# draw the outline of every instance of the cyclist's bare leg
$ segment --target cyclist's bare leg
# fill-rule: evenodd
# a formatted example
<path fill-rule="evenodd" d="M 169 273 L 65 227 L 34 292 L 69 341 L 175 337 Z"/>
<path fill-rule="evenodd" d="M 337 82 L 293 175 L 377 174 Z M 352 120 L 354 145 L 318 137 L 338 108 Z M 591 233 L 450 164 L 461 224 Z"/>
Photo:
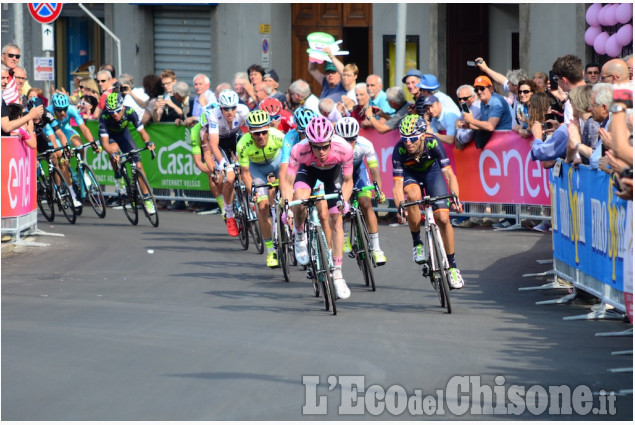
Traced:
<path fill-rule="evenodd" d="M 322 201 L 317 204 L 318 216 L 328 242 L 330 248 L 331 234 L 331 230 L 329 224 L 329 217 L 328 206 L 326 201 Z"/>
<path fill-rule="evenodd" d="M 303 226 L 307 216 L 307 210 L 305 206 L 301 205 L 297 205 L 293 207 L 293 221 L 297 229 L 301 228 L 298 226 Z M 293 200 L 308 199 L 311 193 L 311 188 L 295 188 Z"/>
<path fill-rule="evenodd" d="M 226 176 L 226 180 L 222 184 L 222 190 L 225 206 L 229 206 L 233 205 L 234 188 L 233 186 L 235 179 L 235 175 L 234 171 L 227 171 Z"/>
<path fill-rule="evenodd" d="M 140 184 L 141 191 L 144 196 L 148 194 L 149 190 L 149 189 L 141 179 L 139 179 L 139 186 Z M 147 177 L 143 169 L 142 164 L 141 162 L 137 162 L 136 164 L 138 171 L 142 174 Z"/>
<path fill-rule="evenodd" d="M 445 209 L 440 209 L 434 212 L 434 218 L 439 228 L 444 245 L 446 253 L 451 254 L 455 253 L 454 249 L 455 241 L 453 228 L 450 220 L 449 211 Z"/>
<path fill-rule="evenodd" d="M 329 248 L 331 248 L 333 257 L 342 257 L 343 253 L 344 239 L 344 235 L 342 215 L 339 212 L 334 214 L 329 214 L 329 228 L 330 238 L 325 228 L 325 234 L 327 234 L 327 239 L 329 242 Z"/>
<path fill-rule="evenodd" d="M 406 208 L 407 214 L 407 218 L 409 226 L 411 232 L 415 232 L 417 233 L 420 231 L 421 217 L 420 209 L 418 205 L 414 205 Z M 421 190 L 418 184 L 410 184 L 404 188 L 404 194 L 405 192 L 407 202 L 421 200 Z"/>
<path fill-rule="evenodd" d="M 260 227 L 263 239 L 267 240 L 272 238 L 272 224 L 270 214 L 270 205 L 268 199 L 263 199 L 258 204 L 258 220 Z"/>
<path fill-rule="evenodd" d="M 358 198 L 359 203 L 367 225 L 370 234 L 377 233 L 378 231 L 378 225 L 377 218 L 373 209 L 372 204 L 371 198 L 366 196 Z"/>

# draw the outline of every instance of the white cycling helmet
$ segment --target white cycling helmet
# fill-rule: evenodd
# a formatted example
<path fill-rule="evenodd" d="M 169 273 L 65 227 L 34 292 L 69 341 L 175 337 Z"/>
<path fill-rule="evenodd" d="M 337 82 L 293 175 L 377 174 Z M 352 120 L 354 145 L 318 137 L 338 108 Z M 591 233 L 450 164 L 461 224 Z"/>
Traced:
<path fill-rule="evenodd" d="M 237 94 L 234 90 L 229 89 L 225 89 L 219 94 L 218 101 L 220 107 L 236 107 L 239 102 L 239 98 Z"/>
<path fill-rule="evenodd" d="M 343 117 L 336 123 L 335 128 L 335 133 L 341 137 L 346 139 L 351 138 L 357 137 L 360 129 L 359 124 L 357 120 L 351 117 Z"/>

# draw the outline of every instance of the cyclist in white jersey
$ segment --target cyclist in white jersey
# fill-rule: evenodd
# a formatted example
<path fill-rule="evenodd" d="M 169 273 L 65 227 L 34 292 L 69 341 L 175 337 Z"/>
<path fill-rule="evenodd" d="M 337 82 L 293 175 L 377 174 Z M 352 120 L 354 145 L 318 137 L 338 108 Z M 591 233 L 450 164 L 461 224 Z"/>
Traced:
<path fill-rule="evenodd" d="M 353 148 L 353 170 L 354 188 L 360 188 L 372 185 L 364 160 L 365 158 L 370 172 L 374 181 L 381 187 L 381 179 L 376 152 L 371 141 L 364 137 L 359 135 L 359 124 L 356 119 L 349 117 L 343 117 L 335 124 L 335 133 L 347 141 Z M 373 210 L 370 191 L 361 191 L 358 196 L 359 204 L 367 224 L 375 261 L 378 266 L 386 264 L 386 257 L 379 244 L 378 225 L 377 218 Z M 352 249 L 350 242 L 350 235 L 345 231 L 344 253 L 349 253 Z M 385 195 L 381 193 L 380 203 L 385 202 Z"/>
<path fill-rule="evenodd" d="M 238 140 L 242 135 L 241 126 L 246 126 L 246 120 L 249 110 L 245 105 L 239 103 L 238 95 L 235 91 L 227 89 L 220 92 L 218 100 L 220 106 L 208 112 L 208 130 L 210 147 L 219 171 L 223 171 L 228 163 L 233 162 L 236 157 L 236 145 Z M 226 222 L 228 234 L 233 237 L 238 236 L 238 230 L 233 211 L 233 185 L 235 178 L 234 170 L 227 170 L 226 179 L 221 188 L 223 194 Z"/>

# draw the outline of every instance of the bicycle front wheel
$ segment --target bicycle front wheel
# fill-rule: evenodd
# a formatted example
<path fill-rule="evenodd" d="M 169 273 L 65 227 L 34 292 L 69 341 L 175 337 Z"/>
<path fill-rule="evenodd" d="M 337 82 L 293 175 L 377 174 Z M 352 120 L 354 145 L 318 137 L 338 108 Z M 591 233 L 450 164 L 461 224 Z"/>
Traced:
<path fill-rule="evenodd" d="M 54 221 L 55 213 L 54 202 L 53 189 L 47 177 L 40 173 L 39 173 L 37 181 L 37 200 L 38 206 L 43 215 L 47 221 L 52 222 Z"/>
<path fill-rule="evenodd" d="M 374 260 L 370 248 L 370 238 L 361 210 L 356 215 L 356 223 L 358 234 L 357 242 L 358 244 L 356 255 L 358 256 L 358 262 L 361 261 L 361 269 L 364 276 L 365 284 L 370 287 L 372 291 L 376 291 L 374 272 Z"/>
<path fill-rule="evenodd" d="M 244 250 L 247 250 L 249 246 L 249 236 L 248 227 L 249 223 L 247 218 L 243 200 L 243 193 L 237 188 L 234 195 L 234 213 L 239 233 L 238 235 L 241 245 Z"/>
<path fill-rule="evenodd" d="M 81 163 L 80 166 L 80 183 L 83 187 L 85 197 L 89 202 L 99 218 L 104 218 L 106 214 L 106 203 L 100 186 L 95 175 L 90 167 L 86 164 Z"/>
<path fill-rule="evenodd" d="M 435 266 L 432 272 L 437 280 L 439 294 L 441 301 L 441 306 L 446 308 L 448 315 L 452 313 L 451 303 L 449 295 L 450 291 L 449 287 L 448 270 L 445 266 L 447 261 L 445 257 L 445 250 L 440 237 L 439 229 L 435 226 L 431 232 L 435 259 Z"/>
<path fill-rule="evenodd" d="M 154 227 L 158 227 L 159 223 L 158 210 L 151 188 L 148 181 L 146 177 L 142 172 L 139 171 L 137 172 L 136 191 L 138 199 L 138 203 L 142 208 L 146 216 L 152 225 Z M 141 189 L 141 183 L 144 184 L 148 191 L 148 195 L 144 196 Z M 154 208 L 154 213 L 151 213 L 148 209 L 147 202 Z"/>
<path fill-rule="evenodd" d="M 125 193 L 120 194 L 119 198 L 120 204 L 122 207 L 126 216 L 132 225 L 137 225 L 138 223 L 137 197 L 136 192 L 136 185 L 131 185 L 129 177 L 127 173 L 123 173 L 123 177 L 125 184 Z"/>
<path fill-rule="evenodd" d="M 56 199 L 59 209 L 64 215 L 68 221 L 73 225 L 76 221 L 76 212 L 74 206 L 72 197 L 68 186 L 62 174 L 59 169 L 53 168 L 50 172 L 50 178 L 51 186 L 55 189 Z M 59 184 L 54 181 L 59 179 Z"/>
<path fill-rule="evenodd" d="M 326 310 L 329 311 L 329 304 L 330 304 L 333 315 L 337 315 L 335 300 L 335 292 L 333 276 L 330 269 L 330 265 L 328 253 L 328 247 L 326 244 L 326 237 L 321 229 L 316 235 L 318 242 L 319 268 L 319 272 L 322 276 L 322 287 Z"/>
<path fill-rule="evenodd" d="M 290 280 L 290 267 L 289 252 L 288 248 L 289 244 L 289 235 L 287 234 L 287 230 L 282 220 L 282 210 L 279 206 L 276 210 L 275 222 L 277 237 L 277 252 L 279 264 L 283 272 L 284 280 L 288 283 Z"/>
<path fill-rule="evenodd" d="M 256 249 L 259 254 L 263 254 L 265 246 L 263 237 L 261 231 L 259 222 L 257 218 L 257 214 L 255 210 L 255 205 L 250 201 L 246 199 L 246 206 L 251 210 L 246 210 L 256 219 L 249 220 L 249 230 L 252 236 L 254 243 Z"/>

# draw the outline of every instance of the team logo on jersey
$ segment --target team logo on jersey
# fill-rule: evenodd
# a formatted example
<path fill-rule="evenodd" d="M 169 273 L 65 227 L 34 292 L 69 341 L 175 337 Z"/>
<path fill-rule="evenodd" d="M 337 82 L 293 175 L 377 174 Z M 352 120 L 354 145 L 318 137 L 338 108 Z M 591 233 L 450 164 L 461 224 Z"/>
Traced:
<path fill-rule="evenodd" d="M 209 125 L 211 129 L 216 129 L 218 127 L 217 124 L 218 123 L 212 122 L 211 121 Z"/>
<path fill-rule="evenodd" d="M 398 151 L 399 153 L 403 155 L 404 154 L 406 154 L 406 149 L 404 147 L 400 147 Z"/>

